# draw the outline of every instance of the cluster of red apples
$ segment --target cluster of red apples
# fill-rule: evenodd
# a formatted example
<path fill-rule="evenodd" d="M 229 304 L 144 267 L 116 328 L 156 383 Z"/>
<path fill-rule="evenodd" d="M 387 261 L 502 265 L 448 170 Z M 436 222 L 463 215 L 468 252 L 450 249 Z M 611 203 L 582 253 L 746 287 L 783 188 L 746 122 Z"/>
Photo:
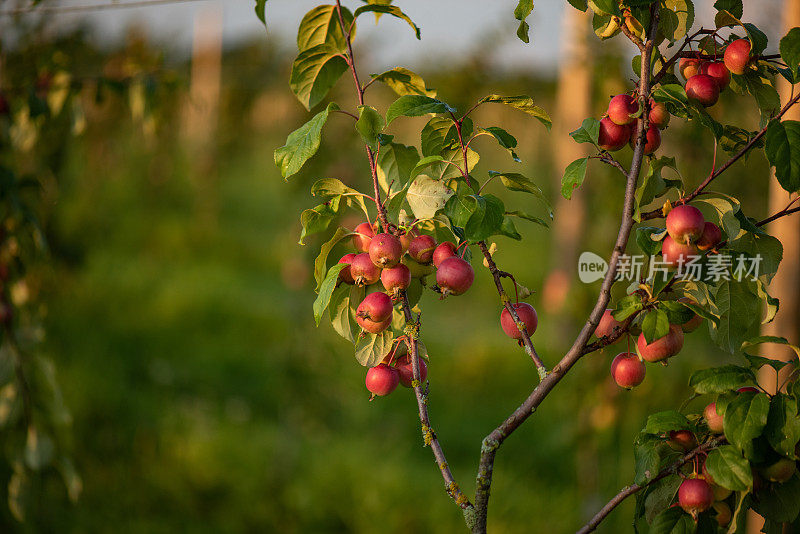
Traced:
<path fill-rule="evenodd" d="M 717 101 L 721 92 L 729 86 L 731 73 L 742 75 L 751 61 L 751 42 L 746 39 L 738 39 L 733 41 L 726 47 L 722 61 L 705 61 L 694 58 L 681 58 L 678 68 L 686 80 L 685 89 L 688 98 L 697 102 L 705 107 L 713 106 Z M 606 114 L 600 121 L 599 138 L 599 145 L 603 150 L 618 151 L 628 144 L 633 146 L 637 122 L 643 115 L 642 103 L 629 94 L 620 94 L 611 98 Z M 664 104 L 650 99 L 647 110 L 649 122 L 644 149 L 644 154 L 652 154 L 661 146 L 661 130 L 667 127 L 670 116 Z"/>
<path fill-rule="evenodd" d="M 717 102 L 720 93 L 726 89 L 730 82 L 730 73 L 742 75 L 750 63 L 751 44 L 748 39 L 737 39 L 728 44 L 723 55 L 723 61 L 704 61 L 694 58 L 681 58 L 678 69 L 686 80 L 685 89 L 688 98 L 696 101 L 706 108 L 712 106 Z"/>
<path fill-rule="evenodd" d="M 412 278 L 421 279 L 435 271 L 437 285 L 443 298 L 450 295 L 456 296 L 465 293 L 473 284 L 474 272 L 470 264 L 457 254 L 457 247 L 451 242 L 437 243 L 433 237 L 425 234 L 419 235 L 410 230 L 398 236 L 388 233 L 376 233 L 375 227 L 369 223 L 362 223 L 355 228 L 352 242 L 357 253 L 345 254 L 338 263 L 348 265 L 339 272 L 340 282 L 369 288 L 380 283 L 383 288 L 367 294 L 356 310 L 356 321 L 365 333 L 379 334 L 389 328 L 392 322 L 395 302 L 409 286 Z M 395 352 L 383 362 L 367 372 L 366 383 L 368 390 L 375 395 L 382 396 L 389 395 L 399 383 L 411 387 L 411 365 L 408 354 L 395 360 Z M 424 362 L 420 360 L 421 379 L 428 373 Z"/>
<path fill-rule="evenodd" d="M 686 204 L 682 204 L 671 209 L 666 218 L 666 227 L 667 233 L 662 242 L 662 254 L 664 262 L 674 267 L 679 267 L 690 261 L 692 256 L 698 256 L 704 253 L 712 252 L 722 241 L 722 233 L 719 227 L 714 223 L 705 221 L 703 214 L 696 207 Z"/>
<path fill-rule="evenodd" d="M 694 473 L 683 481 L 678 492 L 678 505 L 694 517 L 712 507 L 717 511 L 715 518 L 720 526 L 726 526 L 730 523 L 732 516 L 731 506 L 726 502 L 732 491 L 717 484 L 708 471 L 703 460 L 700 472 L 696 468 Z M 777 483 L 787 482 L 797 471 L 797 465 L 794 460 L 784 457 L 767 463 L 763 466 L 753 470 L 754 493 L 764 487 L 765 481 Z M 700 444 L 695 434 L 689 430 L 676 430 L 668 433 L 667 440 L 668 445 L 679 452 L 689 452 Z M 716 411 L 716 403 L 712 402 L 704 409 L 703 418 L 711 434 L 720 435 L 724 433 L 724 417 Z M 761 392 L 757 387 L 748 386 L 737 389 L 737 394 L 757 394 Z"/>
<path fill-rule="evenodd" d="M 603 149 L 609 151 L 618 151 L 628 144 L 633 146 L 637 122 L 643 113 L 640 103 L 636 98 L 628 94 L 615 95 L 610 101 L 607 112 L 600 122 L 598 146 Z M 668 125 L 670 116 L 664 104 L 650 99 L 648 115 L 649 122 L 644 149 L 644 154 L 651 154 L 659 148 L 661 143 L 661 135 L 660 131 Z"/>

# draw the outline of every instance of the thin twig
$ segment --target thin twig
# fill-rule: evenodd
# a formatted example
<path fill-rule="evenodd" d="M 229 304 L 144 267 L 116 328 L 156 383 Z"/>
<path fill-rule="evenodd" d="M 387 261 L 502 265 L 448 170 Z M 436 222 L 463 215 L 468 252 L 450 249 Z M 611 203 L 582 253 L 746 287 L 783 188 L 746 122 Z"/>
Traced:
<path fill-rule="evenodd" d="M 674 205 L 686 204 L 695 198 L 713 181 L 717 178 L 756 145 L 761 138 L 765 135 L 769 124 L 761 129 L 743 148 L 728 160 L 720 167 L 714 171 L 694 190 L 689 194 L 675 202 Z M 665 217 L 661 207 L 641 214 L 641 221 L 657 218 Z M 800 100 L 800 93 L 787 103 L 773 119 L 779 119 L 793 106 Z"/>
<path fill-rule="evenodd" d="M 648 482 L 641 485 L 637 484 L 633 484 L 624 488 L 614 497 L 583 527 L 576 534 L 587 534 L 594 531 L 601 522 L 620 504 L 626 499 L 632 495 L 669 475 L 676 474 L 684 465 L 710 450 L 722 445 L 727 441 L 723 438 L 713 439 L 696 448 L 682 457 L 660 472 Z"/>

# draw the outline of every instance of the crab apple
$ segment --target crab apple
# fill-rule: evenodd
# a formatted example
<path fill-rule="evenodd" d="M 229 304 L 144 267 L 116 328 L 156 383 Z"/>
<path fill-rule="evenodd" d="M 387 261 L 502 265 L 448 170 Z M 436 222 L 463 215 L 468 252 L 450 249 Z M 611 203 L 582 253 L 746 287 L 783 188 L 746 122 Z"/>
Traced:
<path fill-rule="evenodd" d="M 713 492 L 709 484 L 705 480 L 698 478 L 690 478 L 683 481 L 679 488 L 678 493 L 679 504 L 682 509 L 690 514 L 694 517 L 711 507 L 714 501 L 713 496 Z"/>
<path fill-rule="evenodd" d="M 434 252 L 437 248 L 437 244 L 434 238 L 428 235 L 420 235 L 412 240 L 409 246 L 408 251 L 409 256 L 419 263 L 426 264 L 430 263 L 432 261 Z"/>
<path fill-rule="evenodd" d="M 700 59 L 692 58 L 681 58 L 679 61 L 679 69 L 683 77 L 688 80 L 690 78 L 700 73 L 701 65 Z"/>
<path fill-rule="evenodd" d="M 703 234 L 705 227 L 705 220 L 700 210 L 693 206 L 684 204 L 674 207 L 669 213 L 666 218 L 666 228 L 670 237 L 680 244 L 690 244 L 696 242 Z"/>
<path fill-rule="evenodd" d="M 640 334 L 637 342 L 637 346 L 639 353 L 644 360 L 650 362 L 656 362 L 665 360 L 679 353 L 683 345 L 684 339 L 683 332 L 679 326 L 675 325 L 670 325 L 668 333 L 664 336 L 655 340 L 648 344 L 645 337 L 644 333 Z"/>
<path fill-rule="evenodd" d="M 432 255 L 432 259 L 434 266 L 438 268 L 442 262 L 446 259 L 450 257 L 455 256 L 456 252 L 456 246 L 451 242 L 445 241 L 438 245 L 435 249 Z"/>
<path fill-rule="evenodd" d="M 690 320 L 685 323 L 681 325 L 682 330 L 687 333 L 691 332 L 695 330 L 702 324 L 703 320 L 701 316 L 695 314 Z M 691 299 L 687 297 L 679 298 L 678 302 L 693 304 L 698 304 Z"/>
<path fill-rule="evenodd" d="M 645 377 L 646 370 L 645 365 L 635 353 L 624 352 L 617 355 L 612 362 L 611 367 L 611 374 L 617 385 L 623 388 L 630 389 L 641 384 Z"/>
<path fill-rule="evenodd" d="M 677 451 L 687 452 L 695 448 L 699 444 L 694 434 L 688 430 L 674 430 L 669 433 L 668 445 L 673 449 Z"/>
<path fill-rule="evenodd" d="M 376 396 L 386 396 L 396 389 L 400 380 L 398 371 L 394 368 L 382 363 L 371 368 L 367 372 L 365 382 L 367 389 Z"/>
<path fill-rule="evenodd" d="M 702 64 L 700 72 L 711 77 L 717 84 L 720 92 L 724 91 L 730 83 L 730 71 L 725 66 L 723 62 L 716 61 L 718 62 L 706 62 Z"/>
<path fill-rule="evenodd" d="M 474 270 L 468 262 L 457 256 L 453 256 L 443 260 L 438 267 L 436 275 L 437 284 L 442 291 L 443 298 L 450 295 L 458 296 L 466 292 L 471 286 L 474 280 Z"/>
<path fill-rule="evenodd" d="M 724 419 L 723 415 L 718 414 L 716 408 L 716 403 L 712 402 L 706 406 L 703 412 L 703 416 L 708 427 L 711 432 L 717 434 L 723 433 L 724 428 L 723 423 Z"/>
<path fill-rule="evenodd" d="M 709 222 L 705 222 L 704 229 L 702 234 L 695 244 L 699 250 L 704 251 L 712 250 L 714 248 L 722 241 L 722 236 L 721 229 L 716 224 Z"/>
<path fill-rule="evenodd" d="M 616 329 L 622 329 L 622 323 L 618 322 L 613 316 L 613 309 L 606 309 L 600 319 L 597 327 L 594 333 L 598 338 L 606 337 L 612 335 Z"/>
<path fill-rule="evenodd" d="M 370 244 L 375 234 L 373 227 L 370 223 L 365 222 L 358 225 L 354 230 L 355 234 L 352 239 L 354 248 L 361 253 L 368 253 Z"/>
<path fill-rule="evenodd" d="M 724 64 L 730 72 L 739 75 L 743 74 L 750 61 L 750 55 L 752 46 L 748 39 L 738 39 L 731 42 L 726 48 L 724 54 Z"/>
<path fill-rule="evenodd" d="M 339 280 L 347 284 L 353 284 L 354 282 L 351 271 L 351 266 L 352 262 L 356 255 L 357 254 L 351 253 L 343 256 L 338 262 L 340 264 L 347 264 L 348 266 L 341 270 L 339 274 Z"/>
<path fill-rule="evenodd" d="M 626 143 L 630 140 L 631 133 L 631 129 L 630 125 L 619 126 L 607 117 L 600 120 L 599 139 L 598 145 L 603 149 L 609 151 L 617 151 L 624 147 Z"/>
<path fill-rule="evenodd" d="M 630 124 L 636 119 L 630 115 L 635 115 L 639 110 L 639 103 L 635 98 L 627 94 L 622 94 L 614 96 L 610 101 L 607 112 L 608 118 L 616 124 L 622 126 Z"/>
<path fill-rule="evenodd" d="M 402 246 L 399 239 L 395 236 L 387 233 L 383 233 L 375 236 L 372 240 L 369 246 L 369 257 L 375 265 L 382 268 L 391 267 L 399 263 L 403 253 Z"/>
<path fill-rule="evenodd" d="M 397 360 L 396 367 L 399 374 L 400 384 L 408 388 L 412 387 L 413 375 L 413 370 L 412 361 L 410 355 L 406 355 Z M 423 358 L 418 358 L 419 363 L 420 383 L 425 382 L 428 373 L 427 366 Z"/>
<path fill-rule="evenodd" d="M 410 283 L 411 277 L 410 270 L 406 265 L 398 264 L 396 266 L 382 270 L 380 278 L 382 284 L 387 291 L 392 294 L 396 294 L 398 291 L 407 289 Z"/>
<path fill-rule="evenodd" d="M 787 458 L 782 458 L 774 463 L 760 470 L 766 479 L 772 482 L 783 483 L 789 480 L 797 470 L 795 461 Z"/>
<path fill-rule="evenodd" d="M 416 232 L 412 228 L 399 236 L 399 240 L 401 244 L 402 249 L 402 253 L 405 254 L 409 249 L 410 244 L 417 236 Z"/>
<path fill-rule="evenodd" d="M 363 286 L 374 284 L 379 280 L 381 272 L 380 268 L 374 265 L 369 255 L 364 252 L 355 256 L 350 263 L 350 271 L 356 285 Z"/>
<path fill-rule="evenodd" d="M 650 99 L 650 110 L 648 116 L 650 125 L 662 129 L 666 128 L 670 119 L 670 115 L 666 108 L 665 104 Z"/>
<path fill-rule="evenodd" d="M 651 154 L 659 148 L 661 143 L 661 137 L 660 130 L 654 125 L 650 125 L 646 133 L 646 138 L 644 148 L 644 154 Z M 631 135 L 630 140 L 630 144 L 631 148 L 634 148 L 636 139 L 636 135 Z"/>
<path fill-rule="evenodd" d="M 727 526 L 730 522 L 732 518 L 732 512 L 730 507 L 724 502 L 717 501 L 712 504 L 712 506 L 716 512 L 715 518 L 719 526 L 723 527 Z"/>
<path fill-rule="evenodd" d="M 368 318 L 364 317 L 356 316 L 356 321 L 361 328 L 366 332 L 373 334 L 377 334 L 382 332 L 388 329 L 391 324 L 392 320 L 391 314 L 388 318 L 381 322 L 377 322 L 373 321 Z"/>
<path fill-rule="evenodd" d="M 737 392 L 740 393 L 750 392 L 757 393 L 761 391 L 757 388 L 752 386 L 744 386 L 746 387 L 741 387 L 737 389 Z"/>
<path fill-rule="evenodd" d="M 703 107 L 708 107 L 712 106 L 718 101 L 720 89 L 713 77 L 703 74 L 698 74 L 688 79 L 685 86 L 685 90 L 688 98 L 695 100 L 700 103 Z"/>
<path fill-rule="evenodd" d="M 535 309 L 530 304 L 523 302 L 512 304 L 520 320 L 524 323 L 526 332 L 529 336 L 536 332 L 538 324 L 538 317 Z M 500 318 L 501 326 L 505 334 L 511 338 L 519 340 L 523 337 L 512 316 L 508 309 L 503 308 Z"/>
<path fill-rule="evenodd" d="M 363 317 L 379 323 L 391 317 L 393 310 L 392 300 L 386 293 L 380 292 L 375 292 L 367 295 L 358 306 L 356 312 L 357 316 Z"/>
<path fill-rule="evenodd" d="M 432 265 L 420 263 L 407 256 L 404 256 L 401 261 L 403 265 L 406 265 L 409 269 L 411 277 L 419 279 L 431 274 L 435 271 L 435 267 Z"/>
<path fill-rule="evenodd" d="M 677 267 L 690 261 L 693 256 L 698 256 L 698 249 L 693 245 L 681 244 L 667 234 L 662 243 L 662 254 L 664 262 L 674 267 Z"/>

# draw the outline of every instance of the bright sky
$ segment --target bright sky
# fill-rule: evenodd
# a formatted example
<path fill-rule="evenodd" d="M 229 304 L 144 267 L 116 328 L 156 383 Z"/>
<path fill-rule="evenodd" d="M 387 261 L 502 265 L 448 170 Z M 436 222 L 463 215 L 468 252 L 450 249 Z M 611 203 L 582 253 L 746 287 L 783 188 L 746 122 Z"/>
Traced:
<path fill-rule="evenodd" d="M 413 67 L 432 61 L 439 63 L 461 55 L 488 42 L 495 44 L 496 65 L 527 70 L 552 70 L 556 65 L 560 50 L 559 37 L 563 12 L 568 6 L 565 0 L 537 0 L 530 19 L 532 44 L 526 45 L 515 37 L 517 22 L 512 16 L 517 0 L 396 0 L 395 4 L 401 7 L 422 29 L 422 41 L 416 41 L 410 27 L 400 20 L 385 16 L 377 27 L 372 16 L 365 16 L 359 20 L 360 61 L 370 68 L 401 64 Z M 88 18 L 95 24 L 99 38 L 112 40 L 124 36 L 127 26 L 135 23 L 145 28 L 153 37 L 179 52 L 189 52 L 191 45 L 194 16 L 205 9 L 223 13 L 223 40 L 228 44 L 265 35 L 266 31 L 254 15 L 254 0 L 207 0 L 187 3 L 85 13 L 59 14 L 61 24 L 83 23 Z M 267 0 L 268 39 L 274 39 L 287 55 L 292 54 L 297 26 L 304 13 L 322 2 L 318 0 Z M 780 16 L 777 0 L 745 0 L 745 19 L 758 23 Z M 696 0 L 697 19 L 713 23 L 713 0 Z M 59 3 L 65 6 L 105 3 L 109 0 L 65 0 Z M 351 7 L 363 4 L 358 0 L 344 0 L 344 4 Z"/>

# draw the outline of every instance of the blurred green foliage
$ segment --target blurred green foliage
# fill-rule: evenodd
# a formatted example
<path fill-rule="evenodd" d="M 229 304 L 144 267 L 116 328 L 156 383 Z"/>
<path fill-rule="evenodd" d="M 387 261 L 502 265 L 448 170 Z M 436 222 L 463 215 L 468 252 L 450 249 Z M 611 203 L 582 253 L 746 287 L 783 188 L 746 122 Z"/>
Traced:
<path fill-rule="evenodd" d="M 113 105 L 102 107 L 60 156 L 57 198 L 47 227 L 54 261 L 42 271 L 47 354 L 53 357 L 73 422 L 73 454 L 85 488 L 78 504 L 69 504 L 61 480 L 43 473 L 37 485 L 36 512 L 24 527 L 2 513 L 0 530 L 26 532 L 358 532 L 463 532 L 462 516 L 446 495 L 430 451 L 423 448 L 413 395 L 404 389 L 370 403 L 363 382 L 365 371 L 352 358 L 352 349 L 327 326 L 313 327 L 311 267 L 321 236 L 299 247 L 298 211 L 314 204 L 307 191 L 316 178 L 333 177 L 362 185 L 369 175 L 356 133 L 345 119 L 332 120 L 321 150 L 310 166 L 287 185 L 273 164 L 272 151 L 307 116 L 286 88 L 287 62 L 268 47 L 249 45 L 225 51 L 219 128 L 208 151 L 184 142 L 180 122 L 187 99 L 188 65 L 177 65 L 179 94 L 154 111 L 157 127 L 150 130 Z M 623 344 L 586 357 L 497 456 L 490 514 L 492 533 L 572 532 L 633 477 L 632 440 L 649 412 L 676 408 L 688 394 L 688 371 L 726 360 L 700 330 L 669 367 L 650 366 L 645 383 L 633 392 L 620 391 L 608 377 L 609 362 Z M 490 276 L 477 262 L 474 290 L 455 301 L 424 296 L 424 340 L 430 352 L 430 414 L 457 480 L 472 494 L 481 439 L 524 399 L 538 379 L 534 366 L 498 327 L 499 304 Z M 484 158 L 477 169 L 525 172 L 556 198 L 561 171 L 551 161 L 555 139 L 525 115 L 489 107 L 479 111 L 474 120 L 488 126 L 498 114 L 519 141 L 520 166 L 486 140 L 476 143 Z M 477 55 L 442 75 L 425 77 L 443 99 L 461 108 L 490 93 L 535 95 L 538 103 L 552 112 L 554 82 L 522 75 L 493 76 Z M 583 194 L 590 200 L 584 248 L 605 255 L 615 236 L 623 181 L 593 160 Z M 537 292 L 551 266 L 552 234 L 530 223 L 519 223 L 523 242 L 500 239 L 497 262 Z M 560 316 L 541 314 L 535 343 L 546 364 L 553 365 L 569 345 L 599 286 L 574 286 L 568 309 Z M 700 182 L 711 167 L 711 140 L 706 130 L 673 122 L 665 136 L 663 154 L 676 155 L 688 186 Z M 768 166 L 754 157 L 724 177 L 724 187 L 748 204 L 748 215 L 764 214 Z M 90 47 L 60 48 L 89 75 L 132 52 L 131 42 L 126 49 L 102 52 Z M 610 57 L 597 62 L 597 112 L 604 105 L 603 82 L 630 59 Z M 611 515 L 601 532 L 630 531 L 632 500 Z M 394 132 L 400 142 L 415 143 L 412 120 Z M 349 85 L 342 81 L 333 99 L 353 108 Z M 713 113 L 727 114 L 737 108 L 736 97 L 728 93 Z M 373 101 L 385 107 L 393 96 L 376 86 Z M 56 43 L 26 44 L 41 53 Z M 753 127 L 758 118 L 742 117 L 742 126 Z M 149 43 L 135 44 L 152 54 Z"/>

